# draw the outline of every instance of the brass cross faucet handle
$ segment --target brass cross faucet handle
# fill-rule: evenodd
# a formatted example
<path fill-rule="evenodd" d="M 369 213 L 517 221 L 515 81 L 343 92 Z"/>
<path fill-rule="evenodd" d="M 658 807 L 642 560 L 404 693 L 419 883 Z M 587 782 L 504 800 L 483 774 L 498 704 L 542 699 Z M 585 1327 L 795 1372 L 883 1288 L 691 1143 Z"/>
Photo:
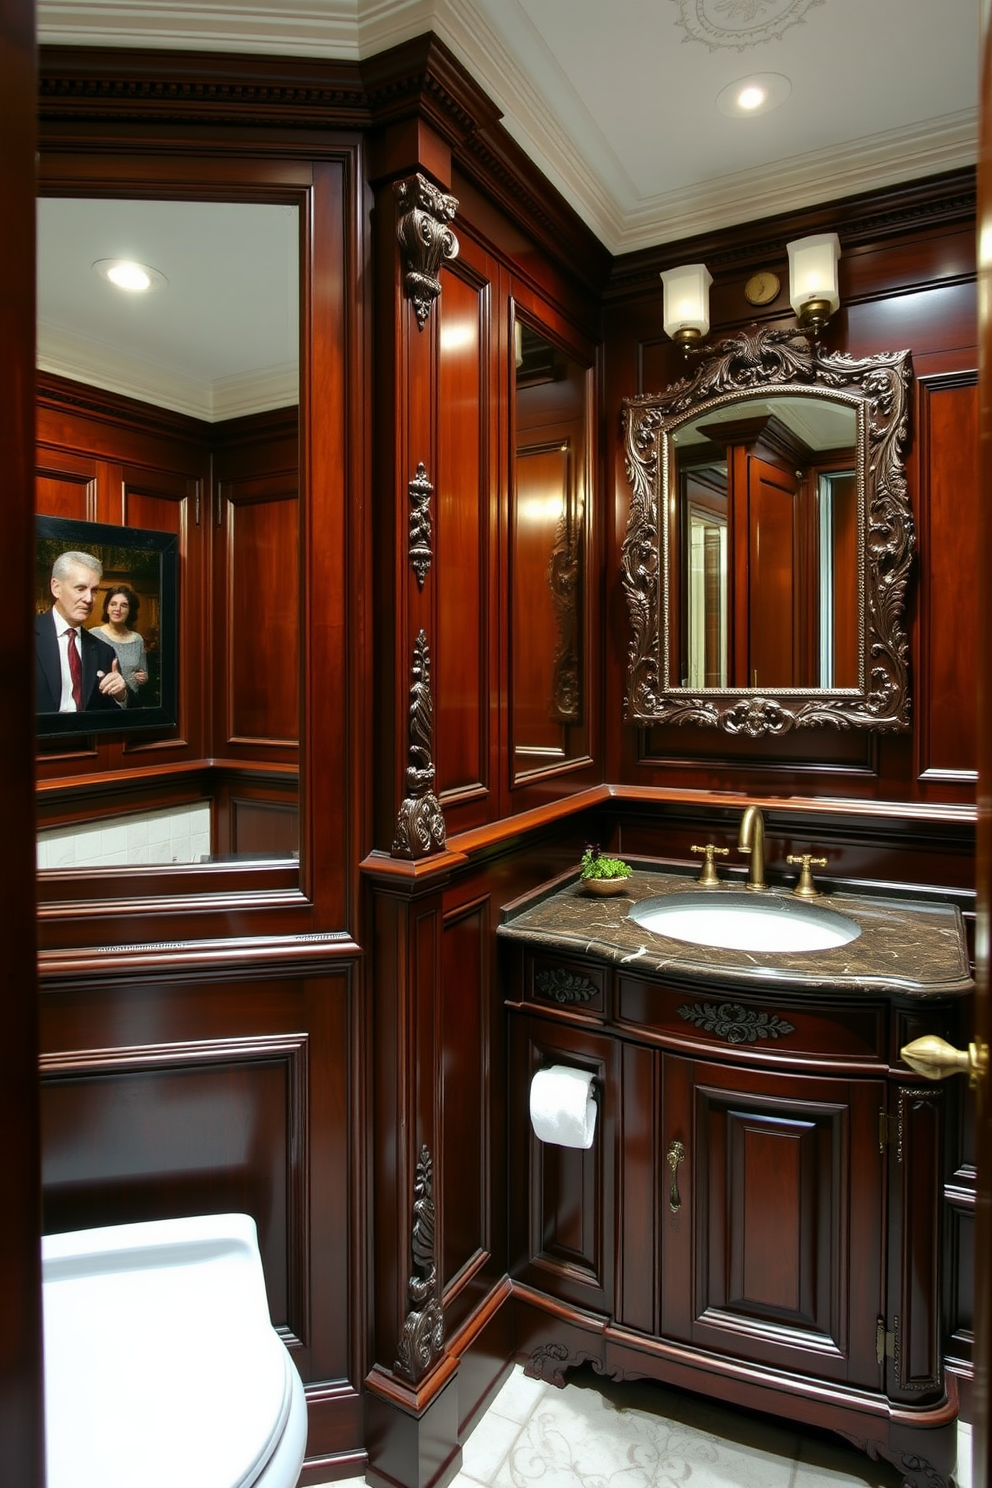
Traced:
<path fill-rule="evenodd" d="M 730 850 L 724 846 L 719 848 L 711 843 L 704 846 L 693 845 L 690 849 L 691 852 L 705 854 L 705 858 L 699 878 L 698 883 L 703 886 L 717 886 L 720 882 L 714 862 L 714 855 L 727 856 Z"/>
<path fill-rule="evenodd" d="M 801 872 L 796 886 L 792 891 L 795 896 L 806 898 L 818 897 L 821 892 L 814 883 L 811 871 L 813 867 L 825 867 L 827 863 L 827 857 L 816 858 L 810 854 L 796 855 L 789 854 L 785 861 L 791 865 L 801 865 Z"/>

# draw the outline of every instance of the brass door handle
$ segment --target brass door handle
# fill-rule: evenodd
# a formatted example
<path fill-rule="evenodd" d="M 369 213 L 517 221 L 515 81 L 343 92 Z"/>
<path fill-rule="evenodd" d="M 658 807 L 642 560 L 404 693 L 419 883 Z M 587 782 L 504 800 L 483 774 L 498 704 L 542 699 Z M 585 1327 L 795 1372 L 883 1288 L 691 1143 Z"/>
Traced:
<path fill-rule="evenodd" d="M 677 1175 L 678 1166 L 684 1159 L 686 1154 L 684 1145 L 677 1139 L 671 1142 L 667 1150 L 666 1159 L 672 1171 L 672 1178 L 669 1199 L 669 1206 L 672 1212 L 677 1212 L 681 1207 L 681 1199 L 678 1188 Z"/>
<path fill-rule="evenodd" d="M 970 1043 L 967 1050 L 959 1050 L 937 1035 L 925 1035 L 904 1046 L 899 1052 L 906 1065 L 927 1079 L 940 1080 L 957 1073 L 968 1073 L 970 1086 L 974 1089 L 987 1072 L 989 1064 L 989 1047 L 981 1040 Z"/>

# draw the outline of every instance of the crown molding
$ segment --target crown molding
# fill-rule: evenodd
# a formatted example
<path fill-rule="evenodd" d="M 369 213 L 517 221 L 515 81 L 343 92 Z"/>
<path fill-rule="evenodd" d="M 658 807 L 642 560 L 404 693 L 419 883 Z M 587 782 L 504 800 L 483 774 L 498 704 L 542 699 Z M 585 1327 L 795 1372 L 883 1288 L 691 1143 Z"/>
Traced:
<path fill-rule="evenodd" d="M 37 333 L 37 364 L 39 371 L 93 387 L 206 422 L 215 422 L 297 405 L 299 398 L 298 368 L 290 364 L 202 383 L 135 358 L 130 358 L 109 347 L 70 336 L 41 321 Z"/>
<path fill-rule="evenodd" d="M 892 185 L 975 165 L 977 121 L 973 110 L 778 162 L 772 167 L 715 178 L 656 197 L 642 200 L 553 58 L 547 68 L 551 92 L 542 94 L 514 58 L 528 40 L 515 9 L 507 6 L 499 35 L 479 6 L 455 0 L 287 0 L 274 18 L 270 0 L 100 0 L 84 4 L 39 0 L 39 35 L 43 48 L 43 105 L 48 118 L 100 117 L 101 105 L 115 104 L 115 117 L 161 117 L 245 123 L 267 118 L 277 125 L 364 127 L 418 114 L 479 169 L 488 160 L 499 177 L 527 162 L 527 175 L 536 182 L 524 213 L 553 236 L 572 212 L 606 253 L 617 256 Z M 176 84 L 166 80 L 181 65 L 184 75 Z"/>
<path fill-rule="evenodd" d="M 772 168 L 726 176 L 644 202 L 628 215 L 614 237 L 616 254 L 690 238 L 734 225 L 802 211 L 814 205 L 877 190 L 881 181 L 888 187 L 976 165 L 977 118 L 973 109 L 911 129 L 864 138 L 839 153 L 831 148 L 779 162 Z"/>
<path fill-rule="evenodd" d="M 705 261 L 715 275 L 721 270 L 740 271 L 785 258 L 787 242 L 798 236 L 832 230 L 838 231 L 845 252 L 893 236 L 924 232 L 956 223 L 974 224 L 977 202 L 976 169 L 973 164 L 951 172 L 817 204 L 731 227 L 724 223 L 714 231 L 668 245 L 659 243 L 614 259 L 607 297 L 613 301 L 641 295 L 647 289 L 656 290 L 659 272 L 680 262 Z"/>

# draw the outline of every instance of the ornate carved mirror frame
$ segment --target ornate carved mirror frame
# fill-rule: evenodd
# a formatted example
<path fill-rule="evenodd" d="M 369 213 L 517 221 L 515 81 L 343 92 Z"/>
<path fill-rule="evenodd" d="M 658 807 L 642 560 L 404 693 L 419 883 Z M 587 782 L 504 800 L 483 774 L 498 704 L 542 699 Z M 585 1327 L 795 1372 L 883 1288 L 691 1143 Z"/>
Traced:
<path fill-rule="evenodd" d="M 752 328 L 718 343 L 692 374 L 660 394 L 645 394 L 623 400 L 624 454 L 632 498 L 620 573 L 632 625 L 624 712 L 629 721 L 644 724 L 690 723 L 757 737 L 813 726 L 858 727 L 899 732 L 909 727 L 908 645 L 904 627 L 905 594 L 916 540 L 903 459 L 908 433 L 908 396 L 912 376 L 909 352 L 884 353 L 861 359 L 821 351 L 796 330 Z M 823 398 L 854 408 L 857 426 L 859 686 L 842 688 L 703 688 L 672 685 L 680 659 L 673 653 L 672 564 L 676 561 L 668 516 L 677 494 L 674 432 L 701 414 L 777 394 Z"/>

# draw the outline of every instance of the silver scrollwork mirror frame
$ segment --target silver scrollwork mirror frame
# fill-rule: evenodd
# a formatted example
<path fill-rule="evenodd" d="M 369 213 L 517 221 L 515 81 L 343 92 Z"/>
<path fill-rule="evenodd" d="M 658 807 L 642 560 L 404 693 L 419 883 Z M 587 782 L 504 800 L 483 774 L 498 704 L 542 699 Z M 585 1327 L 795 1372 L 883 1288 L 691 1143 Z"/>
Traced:
<path fill-rule="evenodd" d="M 909 650 L 904 625 L 905 598 L 915 545 L 915 528 L 907 491 L 904 454 L 908 440 L 908 405 L 912 371 L 909 351 L 889 352 L 859 359 L 813 347 L 799 331 L 751 327 L 716 344 L 692 374 L 660 394 L 643 394 L 623 400 L 624 455 L 631 496 L 629 520 L 622 548 L 621 578 L 631 624 L 625 704 L 625 718 L 639 724 L 695 724 L 755 737 L 814 726 L 904 731 L 910 727 Z M 692 418 L 734 402 L 776 393 L 829 397 L 853 407 L 857 414 L 857 467 L 860 532 L 859 688 L 693 688 L 672 685 L 670 551 L 668 505 L 672 497 L 674 430 Z"/>

